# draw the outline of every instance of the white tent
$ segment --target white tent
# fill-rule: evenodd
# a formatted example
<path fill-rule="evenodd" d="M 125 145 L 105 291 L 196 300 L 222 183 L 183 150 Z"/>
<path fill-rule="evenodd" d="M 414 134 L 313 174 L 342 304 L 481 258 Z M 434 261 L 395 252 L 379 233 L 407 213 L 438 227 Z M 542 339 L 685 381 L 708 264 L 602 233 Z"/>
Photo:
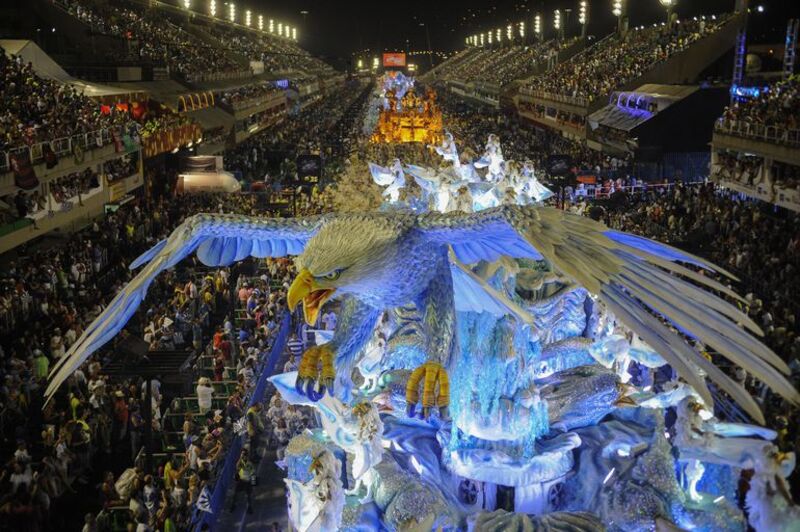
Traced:
<path fill-rule="evenodd" d="M 218 171 L 214 172 L 196 172 L 179 174 L 176 186 L 176 193 L 222 192 L 233 193 L 237 193 L 241 191 L 241 185 L 231 173 L 223 171 Z"/>

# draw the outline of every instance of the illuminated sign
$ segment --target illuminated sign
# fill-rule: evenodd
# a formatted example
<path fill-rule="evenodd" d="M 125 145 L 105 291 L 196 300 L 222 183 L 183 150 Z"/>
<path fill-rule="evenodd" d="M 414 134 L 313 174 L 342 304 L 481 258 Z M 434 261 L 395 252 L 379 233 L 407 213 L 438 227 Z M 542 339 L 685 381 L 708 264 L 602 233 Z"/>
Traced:
<path fill-rule="evenodd" d="M 383 53 L 383 67 L 406 67 L 406 53 Z"/>

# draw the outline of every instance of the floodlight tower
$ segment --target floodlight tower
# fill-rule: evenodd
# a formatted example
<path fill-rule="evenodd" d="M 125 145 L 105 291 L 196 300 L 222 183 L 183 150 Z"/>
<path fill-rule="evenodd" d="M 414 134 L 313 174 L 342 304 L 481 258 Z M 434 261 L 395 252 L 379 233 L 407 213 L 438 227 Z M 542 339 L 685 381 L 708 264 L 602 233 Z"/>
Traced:
<path fill-rule="evenodd" d="M 555 9 L 554 12 L 553 25 L 556 31 L 558 40 L 563 40 L 564 36 L 564 29 L 562 21 L 561 11 L 559 9 Z"/>
<path fill-rule="evenodd" d="M 537 41 L 541 40 L 542 38 L 541 15 L 537 13 L 534 17 L 533 27 L 534 39 Z"/>
<path fill-rule="evenodd" d="M 588 0 L 580 0 L 579 5 L 579 22 L 581 25 L 581 37 L 585 38 L 587 34 L 587 30 L 589 18 L 589 7 Z"/>
<path fill-rule="evenodd" d="M 661 4 L 666 10 L 666 19 L 667 27 L 670 28 L 672 27 L 672 14 L 675 6 L 678 0 L 659 0 Z"/>
<path fill-rule="evenodd" d="M 627 31 L 628 25 L 627 4 L 627 0 L 613 0 L 612 7 L 612 12 L 618 19 L 618 32 L 623 36 Z"/>

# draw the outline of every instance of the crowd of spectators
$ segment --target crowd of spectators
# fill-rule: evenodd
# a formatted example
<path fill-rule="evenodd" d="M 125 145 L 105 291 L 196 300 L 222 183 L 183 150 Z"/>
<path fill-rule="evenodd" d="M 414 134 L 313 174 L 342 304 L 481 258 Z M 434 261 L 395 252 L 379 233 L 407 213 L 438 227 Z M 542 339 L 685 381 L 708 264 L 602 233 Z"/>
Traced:
<path fill-rule="evenodd" d="M 225 90 L 216 95 L 218 101 L 237 110 L 259 104 L 267 100 L 274 95 L 282 92 L 271 83 L 263 82 Z"/>
<path fill-rule="evenodd" d="M 291 40 L 232 27 L 225 25 L 214 25 L 206 28 L 209 33 L 225 46 L 251 61 L 261 61 L 266 72 L 283 72 L 291 70 L 317 74 L 328 73 L 333 71 L 332 67 L 319 59 L 314 57 Z"/>
<path fill-rule="evenodd" d="M 369 93 L 369 85 L 353 80 L 337 88 L 322 99 L 303 108 L 288 120 L 281 122 L 226 152 L 226 165 L 239 171 L 245 183 L 262 182 L 271 189 L 280 191 L 296 178 L 295 157 L 301 153 L 317 154 L 323 157 L 326 165 L 323 172 L 335 175 L 337 170 L 334 166 L 340 164 L 343 155 L 354 149 L 357 137 L 358 118 L 365 108 L 364 104 Z M 275 159 L 279 161 L 276 167 Z"/>
<path fill-rule="evenodd" d="M 135 4 L 120 0 L 102 6 L 81 0 L 65 0 L 64 5 L 68 12 L 89 26 L 95 33 L 123 38 L 131 44 L 129 50 L 132 55 L 132 59 L 143 60 L 165 65 L 170 69 L 191 79 L 201 79 L 208 74 L 248 72 L 248 68 L 241 66 L 225 52 L 223 47 L 211 46 L 169 19 L 164 13 L 147 10 Z"/>
<path fill-rule="evenodd" d="M 495 83 L 503 86 L 513 81 L 529 77 L 534 71 L 542 65 L 550 66 L 554 61 L 559 51 L 574 44 L 576 40 L 560 40 L 555 39 L 530 45 L 517 45 L 505 47 L 489 48 L 470 48 L 464 56 L 456 56 L 447 63 L 441 66 L 436 72 L 437 78 L 457 80 L 465 82 L 484 82 Z"/>
<path fill-rule="evenodd" d="M 798 333 L 800 306 L 795 295 L 800 289 L 800 216 L 792 211 L 771 209 L 768 204 L 710 184 L 652 189 L 643 194 L 629 195 L 628 201 L 606 204 L 603 219 L 610 227 L 654 238 L 701 255 L 739 276 L 741 283 L 736 289 L 746 295 L 747 305 L 746 311 L 765 332 L 764 342 L 792 367 L 795 386 L 800 386 L 800 337 Z M 745 382 L 767 411 L 767 426 L 780 428 L 787 448 L 796 448 L 800 443 L 800 411 L 784 404 L 778 396 L 768 393 L 763 384 L 751 377 L 736 377 Z M 737 373 L 734 366 L 728 369 L 732 375 Z"/>
<path fill-rule="evenodd" d="M 774 127 L 782 130 L 800 130 L 800 76 L 795 75 L 790 78 L 772 85 L 755 97 L 742 100 L 737 100 L 730 106 L 726 108 L 717 126 L 726 129 L 734 125 L 762 126 L 754 128 L 755 131 L 763 131 L 763 127 Z M 795 131 L 794 143 L 800 142 L 800 139 Z M 776 135 L 775 140 L 782 141 L 782 135 Z"/>
<path fill-rule="evenodd" d="M 135 153 L 132 155 L 125 155 L 125 156 L 107 161 L 103 165 L 103 171 L 107 182 L 112 183 L 133 175 L 138 172 L 139 160 Z"/>
<path fill-rule="evenodd" d="M 101 186 L 101 176 L 89 167 L 84 170 L 79 172 L 75 172 L 52 180 L 48 183 L 49 190 L 56 205 L 61 205 L 66 201 L 86 194 L 90 191 Z"/>
<path fill-rule="evenodd" d="M 44 410 L 42 396 L 49 369 L 62 357 L 87 325 L 131 275 L 126 264 L 168 232 L 186 216 L 200 211 L 223 210 L 242 212 L 241 197 L 205 196 L 185 196 L 144 209 L 137 204 L 129 205 L 70 238 L 62 245 L 36 251 L 5 264 L 0 285 L 0 328 L 7 341 L 2 343 L 2 409 L 0 413 L 0 434 L 5 455 L 14 456 L 0 479 L 5 496 L 0 511 L 11 524 L 26 522 L 32 530 L 75 528 L 69 521 L 79 510 L 119 503 L 122 497 L 115 486 L 120 479 L 103 472 L 128 464 L 133 468 L 119 488 L 141 482 L 141 505 L 151 519 L 155 515 L 147 481 L 130 462 L 141 442 L 143 411 L 140 379 L 110 380 L 101 371 L 113 349 L 97 353 L 71 378 Z M 197 324 L 207 336 L 206 318 L 214 312 L 224 285 L 219 283 L 219 272 L 210 282 L 207 276 L 194 273 L 191 265 L 161 275 L 152 285 L 138 318 L 131 321 L 129 330 L 149 338 L 152 348 L 190 348 L 197 335 Z M 101 482 L 101 500 L 77 495 L 94 481 Z M 153 431 L 160 433 L 161 404 L 153 402 Z M 161 500 L 178 515 L 187 515 Z"/>
<path fill-rule="evenodd" d="M 9 55 L 0 47 L 0 91 L 3 95 L 3 104 L 0 108 L 0 150 L 47 141 L 83 133 L 93 132 L 111 126 L 115 123 L 125 123 L 125 117 L 119 114 L 103 115 L 97 102 L 85 96 L 73 86 L 42 78 L 36 74 L 31 63 L 26 63 L 21 56 Z"/>
<path fill-rule="evenodd" d="M 665 25 L 630 30 L 624 37 L 615 34 L 604 39 L 567 61 L 556 66 L 545 74 L 535 77 L 527 87 L 533 91 L 581 99 L 589 102 L 609 94 L 616 88 L 639 77 L 659 63 L 684 50 L 697 41 L 720 29 L 728 18 L 675 21 L 669 28 Z"/>

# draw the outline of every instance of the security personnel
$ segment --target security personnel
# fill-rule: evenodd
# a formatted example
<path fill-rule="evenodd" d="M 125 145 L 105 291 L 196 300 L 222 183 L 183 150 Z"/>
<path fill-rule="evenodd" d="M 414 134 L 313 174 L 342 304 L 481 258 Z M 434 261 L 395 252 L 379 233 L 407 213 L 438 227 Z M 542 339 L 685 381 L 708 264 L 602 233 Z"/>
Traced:
<path fill-rule="evenodd" d="M 261 403 L 257 402 L 249 408 L 246 413 L 247 423 L 247 430 L 250 442 L 253 457 L 258 457 L 258 448 L 264 432 L 264 426 L 261 413 L 262 409 Z"/>
<path fill-rule="evenodd" d="M 230 509 L 231 513 L 235 510 L 238 494 L 243 491 L 246 493 L 247 501 L 247 512 L 252 514 L 252 490 L 256 477 L 256 469 L 251 459 L 246 447 L 242 451 L 236 467 L 236 479 L 237 481 Z"/>

